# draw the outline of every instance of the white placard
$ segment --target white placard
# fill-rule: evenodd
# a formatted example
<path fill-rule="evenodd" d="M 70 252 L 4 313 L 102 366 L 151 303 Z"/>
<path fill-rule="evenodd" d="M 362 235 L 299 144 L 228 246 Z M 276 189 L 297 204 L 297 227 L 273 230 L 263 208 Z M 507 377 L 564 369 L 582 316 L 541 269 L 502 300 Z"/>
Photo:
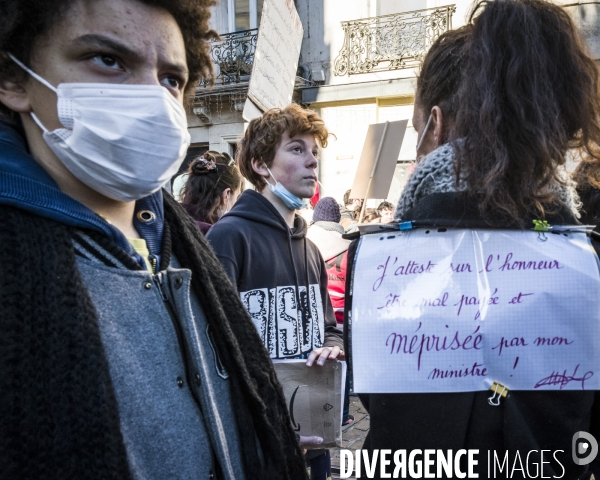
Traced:
<path fill-rule="evenodd" d="M 351 191 L 350 198 L 387 198 L 398 161 L 398 157 L 409 120 L 401 120 L 369 125 L 358 166 Z"/>
<path fill-rule="evenodd" d="M 291 104 L 303 33 L 303 27 L 292 0 L 265 0 L 264 2 L 248 93 L 248 97 L 260 110 L 265 111 L 272 108 L 283 108 Z M 248 121 L 252 118 L 243 117 Z"/>
<path fill-rule="evenodd" d="M 598 259 L 585 233 L 564 233 L 556 234 L 528 231 L 418 229 L 406 232 L 370 234 L 362 237 L 355 263 L 351 320 L 351 338 L 355 391 L 361 393 L 425 392 L 454 392 L 488 390 L 495 381 L 513 390 L 600 390 L 600 281 Z"/>

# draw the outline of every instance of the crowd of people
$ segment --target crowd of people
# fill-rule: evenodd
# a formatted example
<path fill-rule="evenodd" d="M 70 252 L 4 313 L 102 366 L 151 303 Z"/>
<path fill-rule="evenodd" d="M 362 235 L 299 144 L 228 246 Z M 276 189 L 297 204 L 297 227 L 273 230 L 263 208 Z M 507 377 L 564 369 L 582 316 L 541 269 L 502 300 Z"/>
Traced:
<path fill-rule="evenodd" d="M 331 459 L 320 438 L 297 435 L 272 360 L 303 360 L 308 368 L 321 368 L 326 362 L 348 360 L 348 313 L 352 306 L 352 269 L 358 224 L 420 221 L 459 228 L 528 229 L 534 219 L 559 225 L 597 222 L 600 181 L 600 74 L 564 9 L 544 0 L 496 0 L 478 3 L 465 26 L 442 34 L 424 57 L 417 81 L 413 124 L 418 134 L 416 165 L 396 207 L 385 200 L 372 212 L 347 191 L 341 207 L 333 197 L 323 197 L 315 204 L 310 225 L 299 213 L 316 193 L 319 151 L 327 147 L 330 132 L 317 113 L 296 104 L 268 111 L 249 123 L 234 158 L 211 150 L 193 161 L 177 186 L 178 201 L 160 188 L 177 172 L 189 146 L 185 106 L 199 78 L 210 78 L 212 66 L 207 43 L 215 34 L 207 27 L 212 0 L 1 0 L 0 5 L 0 399 L 0 474 L 3 478 L 88 479 L 306 479 L 325 480 L 331 476 Z M 527 452 L 545 450 L 569 451 L 574 433 L 585 430 L 600 439 L 600 393 L 593 391 L 514 391 L 500 409 L 489 406 L 487 392 L 360 394 L 372 421 L 365 450 L 468 449 Z M 549 457 L 541 475 L 573 479 L 600 475 L 600 460 L 583 466 L 567 456 L 560 465 Z M 576 150 L 583 160 L 572 178 L 565 174 L 566 156 Z M 346 396 L 342 423 L 352 424 Z M 486 464 L 481 461 L 477 471 L 486 478 Z"/>

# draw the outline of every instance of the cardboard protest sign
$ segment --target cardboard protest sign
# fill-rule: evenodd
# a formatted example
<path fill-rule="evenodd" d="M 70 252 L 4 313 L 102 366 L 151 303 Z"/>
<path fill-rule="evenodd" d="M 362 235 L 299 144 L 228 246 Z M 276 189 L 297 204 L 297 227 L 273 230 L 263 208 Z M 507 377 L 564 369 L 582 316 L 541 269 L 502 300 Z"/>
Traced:
<path fill-rule="evenodd" d="M 408 120 L 395 121 L 369 125 L 366 137 L 351 192 L 350 198 L 387 198 L 398 159 L 398 157 L 407 127 Z"/>
<path fill-rule="evenodd" d="M 600 337 L 600 282 L 598 259 L 585 233 L 552 233 L 524 231 L 423 229 L 404 232 L 379 233 L 362 236 L 355 263 L 351 317 L 351 340 L 355 392 L 376 393 L 412 392 L 454 392 L 488 390 L 496 382 L 512 390 L 600 390 L 600 350 L 597 344 Z"/>
<path fill-rule="evenodd" d="M 264 0 L 261 20 L 248 92 L 248 96 L 243 113 L 243 118 L 248 121 L 261 116 L 264 111 L 273 108 L 283 108 L 291 104 L 303 34 L 303 26 L 292 0 Z"/>
<path fill-rule="evenodd" d="M 301 436 L 318 436 L 323 438 L 323 443 L 311 448 L 325 448 L 341 446 L 341 425 L 343 394 L 343 389 L 345 385 L 345 362 L 333 361 L 328 361 L 321 367 L 317 366 L 307 367 L 306 360 L 274 360 L 274 365 L 279 382 L 282 384 L 294 430 Z"/>

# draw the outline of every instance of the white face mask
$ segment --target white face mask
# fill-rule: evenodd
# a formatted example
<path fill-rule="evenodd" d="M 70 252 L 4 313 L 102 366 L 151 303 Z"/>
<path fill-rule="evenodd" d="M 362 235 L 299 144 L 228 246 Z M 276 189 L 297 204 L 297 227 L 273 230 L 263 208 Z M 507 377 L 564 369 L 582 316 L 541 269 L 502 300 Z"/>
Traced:
<path fill-rule="evenodd" d="M 307 198 L 302 198 L 298 197 L 293 194 L 279 182 L 276 179 L 268 167 L 266 167 L 271 177 L 275 180 L 276 184 L 274 185 L 267 181 L 268 186 L 271 191 L 278 197 L 282 200 L 287 207 L 292 210 L 298 210 L 306 207 L 311 201 Z"/>
<path fill-rule="evenodd" d="M 9 54 L 10 58 L 33 77 L 56 93 L 58 98 L 57 110 L 59 119 L 64 128 L 48 131 L 32 111 L 31 116 L 43 131 L 43 138 L 58 158 L 75 177 L 94 190 L 109 198 L 124 202 L 135 201 L 156 192 L 177 172 L 185 156 L 190 143 L 185 111 L 181 104 L 162 86 L 150 85 L 118 85 L 102 83 L 79 83 L 61 84 L 56 88 Z"/>

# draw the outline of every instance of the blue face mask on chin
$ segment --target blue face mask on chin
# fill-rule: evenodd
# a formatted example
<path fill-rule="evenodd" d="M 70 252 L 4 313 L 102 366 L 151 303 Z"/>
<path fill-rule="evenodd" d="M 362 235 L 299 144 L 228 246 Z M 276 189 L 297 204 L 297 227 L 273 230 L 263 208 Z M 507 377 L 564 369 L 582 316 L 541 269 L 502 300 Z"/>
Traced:
<path fill-rule="evenodd" d="M 274 186 L 269 182 L 267 182 L 270 190 L 279 198 L 283 201 L 286 206 L 292 210 L 296 210 L 304 208 L 309 205 L 309 199 L 301 198 L 294 195 L 285 188 L 281 183 L 277 181 L 268 167 L 266 167 L 271 177 L 275 180 L 276 184 Z"/>

